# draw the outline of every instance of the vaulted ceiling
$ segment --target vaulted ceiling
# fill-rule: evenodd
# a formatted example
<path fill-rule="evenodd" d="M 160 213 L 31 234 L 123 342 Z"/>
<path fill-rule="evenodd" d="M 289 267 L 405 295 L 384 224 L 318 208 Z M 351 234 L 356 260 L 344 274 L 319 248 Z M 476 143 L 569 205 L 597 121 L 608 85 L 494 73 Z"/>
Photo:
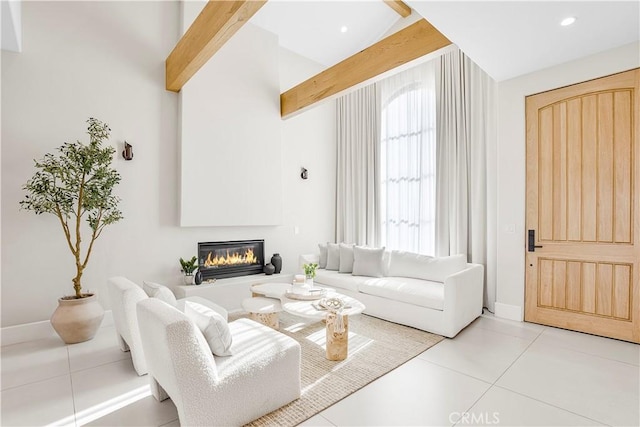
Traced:
<path fill-rule="evenodd" d="M 424 17 L 497 81 L 503 80 L 618 46 L 640 40 L 640 2 L 636 1 L 451 1 L 404 0 L 415 12 Z M 392 29 L 401 27 L 403 22 L 413 18 L 402 18 L 380 0 L 350 1 L 299 1 L 269 0 L 249 21 L 279 35 L 282 46 L 326 66 L 332 65 L 371 45 Z M 569 15 L 577 18 L 575 24 L 567 27 L 560 26 L 560 21 Z M 341 33 L 343 25 L 348 29 Z"/>
<path fill-rule="evenodd" d="M 369 1 L 286 1 L 270 0 L 251 18 L 250 22 L 278 35 L 281 46 L 326 66 L 331 66 L 378 41 L 401 17 L 381 0 Z M 340 31 L 345 26 L 346 32 Z"/>
<path fill-rule="evenodd" d="M 197 70 L 247 22 L 251 21 L 277 34 L 281 45 L 329 67 L 323 71 L 280 94 L 281 117 L 290 116 L 308 108 L 317 102 L 331 98 L 426 56 L 454 43 L 491 76 L 499 81 L 639 40 L 640 36 L 640 1 L 608 1 L 542 2 L 431 1 L 407 0 L 414 10 L 401 0 L 339 1 L 230 0 L 226 1 L 209 0 L 168 57 L 166 63 L 166 88 L 178 92 Z M 573 26 L 560 23 L 570 17 Z"/>
<path fill-rule="evenodd" d="M 407 0 L 406 2 L 456 44 L 475 62 L 497 81 L 501 81 L 619 46 L 640 40 L 640 1 L 482 1 L 433 1 Z M 577 18 L 574 24 L 564 27 L 559 24 L 565 18 L 571 16 Z"/>
<path fill-rule="evenodd" d="M 451 41 L 425 20 L 416 15 L 419 19 L 407 26 L 391 33 L 379 41 L 280 94 L 281 117 L 289 117 L 302 111 L 321 101 L 328 100 L 356 87 L 377 78 L 402 66 L 407 66 L 417 60 L 423 60 L 429 54 L 451 45 Z M 201 11 L 180 39 L 165 61 L 166 90 L 178 92 L 199 69 L 248 21 L 264 6 L 267 0 L 231 0 L 225 1 L 209 0 L 203 6 Z M 384 0 L 385 4 L 404 18 L 411 17 L 411 10 L 402 0 Z M 347 27 L 342 27 L 341 32 L 345 32 Z"/>

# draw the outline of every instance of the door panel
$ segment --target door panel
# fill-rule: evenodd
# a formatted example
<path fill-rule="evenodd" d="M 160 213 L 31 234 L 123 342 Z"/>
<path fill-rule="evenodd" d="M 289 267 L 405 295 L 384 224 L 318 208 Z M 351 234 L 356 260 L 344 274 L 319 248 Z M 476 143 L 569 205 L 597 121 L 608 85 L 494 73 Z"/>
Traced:
<path fill-rule="evenodd" d="M 536 230 L 536 245 L 543 246 L 534 252 L 526 252 L 527 268 L 525 306 L 525 320 L 632 341 L 640 343 L 640 294 L 639 283 L 640 252 L 639 187 L 640 165 L 637 153 L 639 126 L 640 97 L 639 93 L 640 69 L 623 73 L 527 97 L 527 230 Z"/>
<path fill-rule="evenodd" d="M 582 180 L 581 184 L 582 210 L 582 236 L 581 241 L 588 242 L 595 242 L 597 225 L 596 214 L 596 203 L 597 176 L 594 172 L 597 167 L 597 124 L 596 120 L 597 100 L 597 96 L 593 95 L 588 95 L 580 98 L 582 109 L 581 121 L 582 119 L 582 132 L 580 136 L 582 164 Z"/>

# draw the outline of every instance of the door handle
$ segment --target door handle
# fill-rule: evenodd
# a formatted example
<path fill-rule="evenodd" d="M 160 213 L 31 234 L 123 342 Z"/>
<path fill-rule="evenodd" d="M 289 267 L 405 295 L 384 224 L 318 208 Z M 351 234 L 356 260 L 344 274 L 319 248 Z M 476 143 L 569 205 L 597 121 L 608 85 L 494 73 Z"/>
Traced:
<path fill-rule="evenodd" d="M 539 245 L 535 245 L 535 230 L 528 230 L 528 252 L 535 252 L 536 247 L 537 248 L 541 248 L 544 246 Z"/>

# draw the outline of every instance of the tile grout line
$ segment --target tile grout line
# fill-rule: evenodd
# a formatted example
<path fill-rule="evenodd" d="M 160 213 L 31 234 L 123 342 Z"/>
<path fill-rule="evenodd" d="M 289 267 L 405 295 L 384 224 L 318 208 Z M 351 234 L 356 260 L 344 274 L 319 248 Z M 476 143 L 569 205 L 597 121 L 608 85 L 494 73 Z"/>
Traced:
<path fill-rule="evenodd" d="M 72 400 L 73 410 L 74 426 L 78 427 L 77 424 L 77 414 L 76 410 L 75 393 L 73 385 L 73 384 L 70 359 L 69 347 L 68 344 L 66 348 L 67 352 L 67 361 L 69 369 L 69 378 L 71 390 L 71 394 Z"/>
<path fill-rule="evenodd" d="M 507 368 L 498 377 L 493 383 L 488 383 L 490 384 L 488 388 L 464 411 L 467 413 L 494 387 L 499 387 L 495 385 L 513 365 L 527 352 L 530 347 L 540 336 L 544 330 L 542 330 L 529 344 Z M 458 419 L 452 426 L 455 426 L 459 421 Z M 476 378 L 469 375 L 468 376 L 474 378 Z"/>
<path fill-rule="evenodd" d="M 427 360 L 419 358 L 420 360 L 427 363 L 447 370 L 483 383 L 489 386 L 471 405 L 468 409 L 470 409 L 490 390 L 493 386 L 493 384 L 488 382 L 487 381 L 468 374 L 454 369 L 446 366 L 441 365 L 432 361 Z M 459 420 L 452 424 L 451 425 L 452 427 L 456 426 L 460 420 Z"/>
<path fill-rule="evenodd" d="M 328 422 L 331 426 L 338 427 L 338 424 L 333 423 L 333 422 L 326 417 L 322 415 L 322 412 L 321 412 L 316 415 L 318 415 L 323 419 Z"/>
<path fill-rule="evenodd" d="M 504 332 L 495 330 L 490 328 L 483 327 L 479 325 L 475 327 L 481 329 L 488 331 L 515 338 L 524 339 L 522 340 L 527 340 L 527 339 L 517 335 Z M 536 334 L 536 338 L 533 339 L 535 339 L 544 332 L 544 329 L 537 332 L 533 330 L 529 330 L 533 333 Z"/>
<path fill-rule="evenodd" d="M 582 354 L 595 357 L 601 359 L 609 361 L 622 363 L 633 367 L 640 368 L 640 365 L 638 365 L 616 359 L 612 359 L 612 358 L 599 355 L 576 349 L 560 345 L 558 345 L 559 348 L 567 350 L 576 352 Z M 576 331 L 570 331 L 573 332 L 580 333 L 582 332 Z M 587 335 L 592 336 L 592 335 L 586 334 Z M 598 336 L 593 335 L 596 337 Z"/>
<path fill-rule="evenodd" d="M 129 355 L 128 357 L 124 357 L 124 358 L 111 361 L 98 364 L 94 366 L 87 367 L 73 371 L 72 372 L 70 368 L 70 373 L 78 373 L 104 366 L 111 364 L 120 362 L 128 360 L 131 360 Z"/>
<path fill-rule="evenodd" d="M 418 358 L 422 361 L 433 365 L 447 370 L 467 377 L 484 383 L 490 386 L 493 384 L 491 383 L 486 380 L 455 369 L 447 366 L 442 365 L 433 361 L 424 359 L 422 358 Z"/>
<path fill-rule="evenodd" d="M 514 390 L 507 388 L 503 386 L 495 385 L 495 387 L 499 388 L 506 391 L 514 393 L 526 398 L 555 408 L 589 420 L 602 425 L 609 426 L 606 422 L 601 421 L 591 418 L 587 416 L 573 411 L 542 400 L 535 398 Z"/>
<path fill-rule="evenodd" d="M 493 387 L 506 373 L 530 348 L 539 338 L 542 334 L 543 334 L 544 330 L 542 330 L 521 353 L 503 372 L 492 384 Z"/>
<path fill-rule="evenodd" d="M 506 373 L 529 349 L 540 336 L 544 333 L 546 329 L 542 331 L 538 335 L 516 360 L 498 377 L 491 387 L 497 387 L 517 394 L 530 399 L 550 406 L 561 410 L 581 417 L 592 421 L 599 424 L 610 425 L 606 423 L 601 421 L 595 420 L 589 417 L 555 405 L 551 403 L 540 400 L 524 394 L 520 393 L 516 391 L 496 384 Z M 589 353 L 579 352 L 581 351 L 575 351 L 582 354 L 590 355 Z M 601 359 L 610 360 L 611 362 L 611 359 L 600 357 Z M 566 350 L 572 351 L 574 350 L 561 347 Z M 591 355 L 597 357 L 599 356 Z"/>
<path fill-rule="evenodd" d="M 463 375 L 490 385 L 496 384 L 481 378 L 477 377 L 468 373 L 460 371 L 451 367 L 445 366 L 433 361 L 425 359 L 421 357 L 426 351 L 416 357 L 421 360 L 456 373 Z M 523 349 L 521 354 L 507 367 L 503 373 L 496 381 L 522 356 L 539 336 L 543 333 L 542 329 L 531 342 Z M 505 334 L 491 329 L 479 328 L 489 332 L 494 333 L 523 341 L 528 341 L 527 339 L 509 334 Z M 427 351 L 436 346 L 430 347 Z M 441 342 L 447 341 L 445 340 L 439 341 Z"/>
<path fill-rule="evenodd" d="M 57 378 L 64 377 L 62 376 L 70 375 L 70 372 L 64 374 L 56 375 L 49 377 L 37 380 L 19 384 L 17 385 L 8 387 L 0 390 L 0 392 L 3 392 L 15 389 L 21 387 L 29 385 L 37 384 L 38 383 L 51 380 Z"/>
<path fill-rule="evenodd" d="M 172 420 L 157 427 L 163 427 L 168 425 L 176 421 L 178 421 L 179 423 L 179 418 L 176 418 Z"/>
<path fill-rule="evenodd" d="M 0 390 L 1 391 L 6 391 L 10 390 L 27 385 L 31 385 L 61 377 L 69 375 L 86 371 L 92 369 L 105 366 L 114 363 L 123 361 L 128 360 L 128 357 L 103 363 L 93 366 L 80 369 L 74 371 L 71 369 L 69 352 L 67 347 L 67 352 L 68 364 L 69 372 L 62 374 L 36 380 L 8 387 Z"/>

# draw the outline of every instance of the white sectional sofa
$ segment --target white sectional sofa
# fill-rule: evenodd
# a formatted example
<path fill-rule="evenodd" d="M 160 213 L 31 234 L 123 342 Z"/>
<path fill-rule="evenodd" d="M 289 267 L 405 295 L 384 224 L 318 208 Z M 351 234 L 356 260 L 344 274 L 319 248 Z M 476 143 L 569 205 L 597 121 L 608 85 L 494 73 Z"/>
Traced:
<path fill-rule="evenodd" d="M 475 319 L 482 314 L 483 300 L 484 266 L 467 263 L 464 255 L 437 258 L 406 252 L 363 248 L 351 246 L 352 256 L 347 245 L 340 244 L 339 252 L 341 257 L 347 259 L 338 261 L 338 269 L 334 270 L 336 263 L 330 247 L 327 261 L 322 255 L 301 255 L 300 263 L 316 262 L 327 267 L 318 269 L 314 282 L 316 285 L 334 288 L 339 292 L 357 299 L 366 305 L 365 314 L 452 338 Z M 353 267 L 349 269 L 349 263 L 353 263 Z"/>

